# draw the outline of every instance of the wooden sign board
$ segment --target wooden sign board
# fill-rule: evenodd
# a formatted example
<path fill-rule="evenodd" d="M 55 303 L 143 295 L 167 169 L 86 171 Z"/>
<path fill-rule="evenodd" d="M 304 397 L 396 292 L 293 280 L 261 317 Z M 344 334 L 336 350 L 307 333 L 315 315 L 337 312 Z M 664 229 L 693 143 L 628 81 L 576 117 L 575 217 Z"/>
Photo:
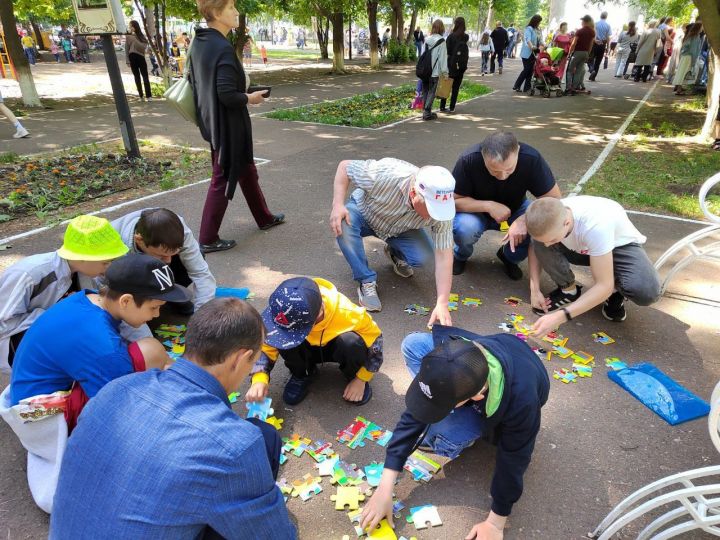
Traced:
<path fill-rule="evenodd" d="M 72 0 L 73 5 L 77 19 L 77 34 L 123 34 L 127 33 L 127 27 L 125 23 L 125 18 L 121 4 L 121 0 Z"/>

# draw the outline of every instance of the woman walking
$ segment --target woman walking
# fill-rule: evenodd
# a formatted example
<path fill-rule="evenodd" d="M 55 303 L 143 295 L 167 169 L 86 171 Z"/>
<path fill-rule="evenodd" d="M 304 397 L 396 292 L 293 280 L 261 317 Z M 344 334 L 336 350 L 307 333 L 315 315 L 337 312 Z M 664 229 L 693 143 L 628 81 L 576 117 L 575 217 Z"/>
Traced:
<path fill-rule="evenodd" d="M 431 54 L 431 62 L 433 67 L 431 78 L 426 81 L 422 81 L 424 106 L 423 111 L 423 120 L 433 120 L 437 118 L 437 114 L 432 113 L 432 106 L 435 96 L 440 75 L 448 76 L 447 48 L 443 36 L 445 29 L 444 24 L 441 19 L 436 19 L 433 23 L 430 36 L 426 38 L 426 50 L 430 50 Z"/>
<path fill-rule="evenodd" d="M 484 31 L 480 40 L 479 45 L 479 49 L 481 53 L 481 76 L 488 74 L 488 68 L 491 54 L 494 50 L 494 45 L 490 37 L 490 32 Z"/>
<path fill-rule="evenodd" d="M 639 39 L 639 35 L 637 34 L 636 23 L 635 21 L 629 21 L 627 30 L 620 33 L 618 40 L 616 51 L 616 70 L 615 77 L 620 78 L 624 76 L 627 70 L 628 61 L 633 47 L 637 47 Z"/>
<path fill-rule="evenodd" d="M 562 80 L 564 76 L 570 47 L 572 39 L 567 30 L 568 26 L 567 22 L 561 22 L 557 32 L 553 38 L 552 43 L 553 47 L 561 48 L 563 51 L 563 55 L 558 67 L 557 76 Z"/>
<path fill-rule="evenodd" d="M 449 111 L 454 112 L 458 97 L 460 87 L 467 67 L 469 55 L 469 49 L 467 44 L 469 40 L 469 35 L 465 32 L 466 28 L 465 18 L 461 17 L 457 17 L 454 21 L 454 27 L 452 33 L 447 37 L 448 60 L 449 77 L 453 79 Z M 440 99 L 440 111 L 446 112 L 446 99 Z"/>
<path fill-rule="evenodd" d="M 252 129 L 248 105 L 263 103 L 264 91 L 247 93 L 245 72 L 226 36 L 232 29 L 237 27 L 239 14 L 232 0 L 228 0 L 223 4 L 215 0 L 198 0 L 198 7 L 201 14 L 208 22 L 208 27 L 198 29 L 190 51 L 190 81 L 193 87 L 199 125 L 203 138 L 211 144 L 213 173 L 203 211 L 199 239 L 201 250 L 206 253 L 231 249 L 237 244 L 234 240 L 224 240 L 219 237 L 219 230 L 229 202 L 233 198 L 237 184 L 239 184 L 258 227 L 265 230 L 284 222 L 284 214 L 272 214 L 268 208 L 258 181 L 258 174 L 254 163 Z"/>
<path fill-rule="evenodd" d="M 639 40 L 636 56 L 634 71 L 634 81 L 639 82 L 641 78 L 643 82 L 647 82 L 652 70 L 652 63 L 657 47 L 657 43 L 661 35 L 660 31 L 656 27 L 658 22 L 652 21 L 648 23 L 648 27 Z"/>
<path fill-rule="evenodd" d="M 674 85 L 674 91 L 676 95 L 684 95 L 683 85 L 687 74 L 692 70 L 700 54 L 702 46 L 702 41 L 700 34 L 703 24 L 698 22 L 688 25 L 685 36 L 682 42 L 678 64 L 672 84 Z"/>
<path fill-rule="evenodd" d="M 539 51 L 541 40 L 540 30 L 538 30 L 542 17 L 536 13 L 530 20 L 523 34 L 523 42 L 520 56 L 523 63 L 523 70 L 518 77 L 512 89 L 519 92 L 528 92 L 530 89 L 533 70 L 536 58 L 536 55 Z M 521 90 L 521 88 L 524 82 L 524 86 Z"/>
<path fill-rule="evenodd" d="M 152 96 L 145 55 L 149 45 L 147 40 L 141 30 L 138 22 L 133 19 L 130 23 L 130 33 L 126 37 L 126 42 L 127 64 L 133 73 L 139 97 L 143 102 L 147 97 L 147 101 L 152 101 Z M 144 85 L 144 95 L 143 92 L 143 83 Z"/>

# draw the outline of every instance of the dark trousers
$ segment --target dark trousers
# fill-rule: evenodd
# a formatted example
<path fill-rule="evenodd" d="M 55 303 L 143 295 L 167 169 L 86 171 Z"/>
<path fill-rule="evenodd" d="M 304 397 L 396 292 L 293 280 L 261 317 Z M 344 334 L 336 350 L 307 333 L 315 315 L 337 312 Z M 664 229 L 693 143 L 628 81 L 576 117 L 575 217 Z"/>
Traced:
<path fill-rule="evenodd" d="M 451 94 L 450 99 L 450 111 L 454 110 L 456 105 L 460 87 L 464 76 L 464 72 L 462 72 L 453 77 L 453 82 Z M 444 111 L 446 104 L 446 99 L 440 99 L 440 109 Z"/>
<path fill-rule="evenodd" d="M 503 68 L 503 51 L 496 51 L 491 53 L 490 60 L 490 73 L 495 73 L 495 62 L 497 57 L 497 63 L 499 68 Z"/>
<path fill-rule="evenodd" d="M 659 55 L 656 63 L 657 69 L 656 73 L 658 76 L 663 75 L 664 69 L 668 60 L 668 56 L 665 54 L 664 43 L 663 41 L 663 46 Z"/>
<path fill-rule="evenodd" d="M 531 85 L 532 77 L 533 70 L 536 58 L 533 54 L 528 58 L 522 58 L 523 66 L 523 70 L 518 77 L 514 85 L 513 89 L 520 89 L 520 87 L 524 81 L 524 86 L 523 91 L 529 91 Z"/>
<path fill-rule="evenodd" d="M 422 95 L 424 103 L 423 112 L 423 118 L 429 118 L 432 113 L 432 105 L 434 101 L 439 79 L 438 77 L 433 77 L 427 81 L 422 81 Z"/>
<path fill-rule="evenodd" d="M 600 66 L 603 60 L 605 51 L 605 44 L 600 44 L 594 43 L 592 51 L 592 57 L 593 55 L 591 70 L 593 79 L 595 78 L 599 72 Z"/>
<path fill-rule="evenodd" d="M 364 366 L 368 355 L 368 349 L 361 337 L 356 332 L 347 332 L 340 335 L 323 346 L 312 346 L 306 341 L 294 349 L 281 350 L 279 354 L 283 357 L 286 366 L 293 376 L 300 378 L 308 377 L 314 373 L 317 365 L 326 362 L 338 363 L 341 371 L 347 380 L 351 381 L 356 375 L 359 369 Z"/>
<path fill-rule="evenodd" d="M 146 97 L 148 98 L 152 97 L 147 65 L 145 57 L 135 53 L 130 53 L 129 58 L 131 70 L 134 76 L 136 86 L 140 98 Z M 142 83 L 144 83 L 145 95 L 143 97 L 143 88 Z"/>
<path fill-rule="evenodd" d="M 641 66 L 635 65 L 633 71 L 634 81 L 638 83 L 641 78 L 643 82 L 646 82 L 652 71 L 652 65 L 645 65 Z"/>
<path fill-rule="evenodd" d="M 204 244 L 210 244 L 218 240 L 219 232 L 229 201 L 225 194 L 227 181 L 234 181 L 238 182 L 254 219 L 259 227 L 270 224 L 273 220 L 273 215 L 268 208 L 262 191 L 259 185 L 256 166 L 252 163 L 247 164 L 245 170 L 238 178 L 230 180 L 225 177 L 221 166 L 217 161 L 217 153 L 212 151 L 212 176 L 203 211 L 200 230 L 199 243 Z"/>

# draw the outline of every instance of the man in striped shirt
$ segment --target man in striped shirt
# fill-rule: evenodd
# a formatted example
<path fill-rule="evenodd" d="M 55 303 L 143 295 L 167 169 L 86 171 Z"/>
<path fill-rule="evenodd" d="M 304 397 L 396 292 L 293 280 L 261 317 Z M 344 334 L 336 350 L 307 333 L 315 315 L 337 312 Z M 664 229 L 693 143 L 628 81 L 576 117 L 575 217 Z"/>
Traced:
<path fill-rule="evenodd" d="M 452 282 L 453 238 L 452 227 L 455 210 L 454 195 L 455 181 L 449 170 L 435 166 L 417 167 L 407 162 L 392 158 L 385 158 L 378 160 L 347 160 L 339 163 L 334 182 L 333 206 L 330 218 L 330 226 L 358 284 L 359 303 L 369 311 L 380 311 L 382 307 L 377 291 L 377 274 L 369 268 L 362 237 L 374 236 L 386 242 L 384 252 L 391 261 L 396 274 L 407 278 L 413 275 L 413 268 L 422 266 L 434 251 L 437 298 L 429 323 L 451 324 L 448 303 Z M 346 205 L 345 199 L 351 182 L 356 187 Z"/>

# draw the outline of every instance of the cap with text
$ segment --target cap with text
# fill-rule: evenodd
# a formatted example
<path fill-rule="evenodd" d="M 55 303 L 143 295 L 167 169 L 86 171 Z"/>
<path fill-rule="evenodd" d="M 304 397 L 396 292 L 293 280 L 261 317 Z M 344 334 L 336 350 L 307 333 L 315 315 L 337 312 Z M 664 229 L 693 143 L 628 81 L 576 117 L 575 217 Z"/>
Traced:
<path fill-rule="evenodd" d="M 427 166 L 421 168 L 418 173 L 416 179 L 415 188 L 418 193 L 423 196 L 425 201 L 428 212 L 433 219 L 439 221 L 445 221 L 452 220 L 455 215 L 455 202 L 454 198 L 455 180 L 451 173 L 446 168 L 438 166 Z"/>
<path fill-rule="evenodd" d="M 268 307 L 263 311 L 262 316 L 266 329 L 265 343 L 278 349 L 284 350 L 296 347 L 306 339 L 313 327 L 322 307 L 322 297 L 318 284 L 310 278 L 304 277 L 297 277 L 286 280 L 279 285 L 269 298 Z"/>
<path fill-rule="evenodd" d="M 185 302 L 190 300 L 191 296 L 188 290 L 175 282 L 174 275 L 169 265 L 151 256 L 145 254 L 133 253 L 115 260 L 111 263 L 105 274 L 105 282 L 110 289 L 117 292 L 137 295 L 145 298 L 177 302 Z"/>

